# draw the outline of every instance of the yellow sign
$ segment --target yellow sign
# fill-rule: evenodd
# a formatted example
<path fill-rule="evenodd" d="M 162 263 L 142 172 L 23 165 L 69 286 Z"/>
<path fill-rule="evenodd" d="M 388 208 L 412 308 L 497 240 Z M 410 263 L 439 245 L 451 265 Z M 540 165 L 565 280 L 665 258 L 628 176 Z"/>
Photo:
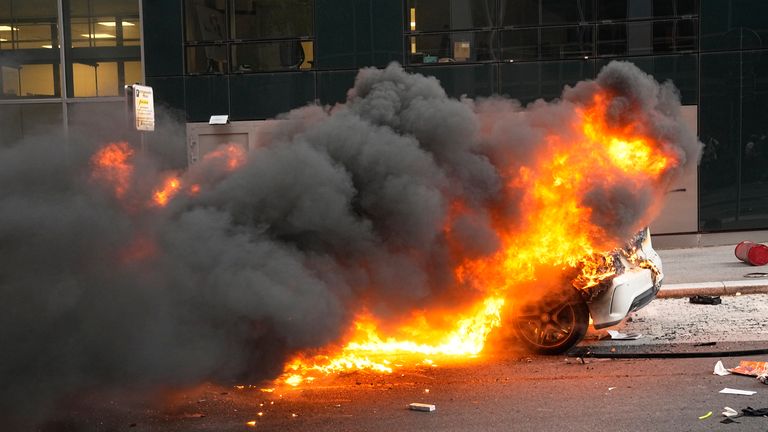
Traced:
<path fill-rule="evenodd" d="M 139 85 L 133 85 L 134 103 L 135 125 L 136 129 L 140 131 L 154 131 L 155 127 L 155 118 L 153 96 L 153 91 L 152 87 Z"/>

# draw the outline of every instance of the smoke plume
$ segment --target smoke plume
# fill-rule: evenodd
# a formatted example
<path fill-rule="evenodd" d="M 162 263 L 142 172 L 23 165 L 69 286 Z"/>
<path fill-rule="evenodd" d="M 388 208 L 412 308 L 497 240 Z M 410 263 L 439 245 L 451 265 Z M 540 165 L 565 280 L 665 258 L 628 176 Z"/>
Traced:
<path fill-rule="evenodd" d="M 494 255 L 502 245 L 494 226 L 501 218 L 513 224 L 526 212 L 519 204 L 524 191 L 507 186 L 510 176 L 536 159 L 546 138 L 571 123 L 575 112 L 601 88 L 612 96 L 606 121 L 622 125 L 642 116 L 643 133 L 656 137 L 679 161 L 653 189 L 595 182 L 583 203 L 592 209 L 593 222 L 604 228 L 617 245 L 650 221 L 668 183 L 683 170 L 697 163 L 700 146 L 695 135 L 681 124 L 679 97 L 671 83 L 660 84 L 629 63 L 613 62 L 595 79 L 565 89 L 560 100 L 525 105 L 500 97 L 478 100 L 448 98 L 436 79 L 404 72 L 399 65 L 361 70 L 345 103 L 333 107 L 307 106 L 281 116 L 268 142 L 249 152 L 243 164 L 231 173 L 220 159 L 201 160 L 182 175 L 185 182 L 199 184 L 200 193 L 176 196 L 166 208 L 148 208 L 142 200 L 163 180 L 162 162 L 137 151 L 125 195 L 118 197 L 93 171 L 93 148 L 48 140 L 25 141 L 0 150 L 0 346 L 0 417 L 35 416 L 72 393 L 97 387 L 182 386 L 208 380 L 256 380 L 275 376 L 291 353 L 336 342 L 362 307 L 379 317 L 395 317 L 432 305 L 450 306 L 459 298 L 478 298 L 483 288 L 455 277 L 458 244 L 465 259 Z"/>

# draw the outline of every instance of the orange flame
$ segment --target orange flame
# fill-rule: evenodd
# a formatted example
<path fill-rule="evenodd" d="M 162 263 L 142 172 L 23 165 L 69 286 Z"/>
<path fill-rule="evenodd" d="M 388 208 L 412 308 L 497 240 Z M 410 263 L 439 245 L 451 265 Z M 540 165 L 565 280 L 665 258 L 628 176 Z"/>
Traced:
<path fill-rule="evenodd" d="M 227 171 L 235 171 L 245 163 L 246 159 L 246 151 L 242 146 L 232 143 L 228 143 L 215 150 L 208 153 L 203 157 L 203 161 L 215 161 L 219 160 L 225 162 L 225 167 Z"/>
<path fill-rule="evenodd" d="M 130 162 L 134 152 L 127 142 L 118 142 L 116 143 L 111 143 L 102 148 L 92 156 L 91 162 L 94 167 L 93 178 L 103 181 L 109 184 L 113 187 L 115 196 L 120 199 L 124 197 L 128 191 L 133 173 L 133 167 Z"/>
<path fill-rule="evenodd" d="M 574 287 L 587 290 L 615 274 L 612 257 L 603 253 L 620 246 L 599 226 L 591 220 L 592 210 L 584 201 L 586 191 L 618 181 L 629 181 L 638 188 L 655 187 L 665 172 L 679 162 L 674 155 L 665 151 L 661 143 L 643 134 L 643 125 L 636 122 L 614 126 L 605 120 L 611 95 L 598 92 L 590 105 L 575 111 L 572 125 L 564 132 L 547 135 L 544 148 L 532 165 L 509 170 L 505 173 L 509 190 L 523 191 L 522 204 L 525 213 L 522 220 L 515 224 L 500 217 L 496 229 L 503 245 L 495 255 L 480 259 L 466 259 L 454 270 L 458 279 L 484 289 L 489 293 L 485 300 L 457 320 L 453 328 L 430 328 L 425 320 L 405 325 L 412 331 L 405 339 L 380 336 L 374 322 L 366 316 L 355 322 L 356 332 L 338 353 L 307 358 L 300 355 L 289 362 L 278 382 L 294 386 L 314 380 L 316 375 L 353 370 L 367 370 L 384 373 L 393 372 L 392 357 L 405 353 L 432 356 L 437 355 L 463 357 L 476 355 L 481 352 L 492 329 L 501 325 L 500 313 L 506 298 L 522 295 L 514 289 L 523 283 L 536 280 L 543 268 L 577 271 Z M 453 219 L 465 211 L 462 203 L 453 203 L 449 217 Z M 450 238 L 450 229 L 446 227 L 446 235 Z"/>
<path fill-rule="evenodd" d="M 180 191 L 182 186 L 179 178 L 175 176 L 168 176 L 164 182 L 161 188 L 157 189 L 154 191 L 152 200 L 154 205 L 161 207 L 165 207 L 172 198 Z"/>

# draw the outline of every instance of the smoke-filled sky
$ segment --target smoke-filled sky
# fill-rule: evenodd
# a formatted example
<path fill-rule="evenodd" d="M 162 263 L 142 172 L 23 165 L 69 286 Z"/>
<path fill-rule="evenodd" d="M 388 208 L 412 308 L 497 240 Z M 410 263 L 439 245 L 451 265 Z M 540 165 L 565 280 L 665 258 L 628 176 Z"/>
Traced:
<path fill-rule="evenodd" d="M 525 107 L 501 96 L 482 100 L 450 99 L 436 79 L 404 72 L 399 65 L 361 70 L 345 103 L 334 107 L 308 106 L 285 114 L 262 147 L 251 151 L 242 167 L 230 174 L 219 160 L 200 161 L 182 177 L 201 186 L 199 195 L 180 195 L 165 208 L 145 208 L 136 204 L 163 180 L 162 162 L 137 153 L 127 195 L 120 199 L 92 173 L 91 149 L 51 139 L 21 142 L 0 150 L 0 341 L 0 417 L 39 414 L 70 393 L 92 388 L 192 384 L 205 380 L 253 380 L 275 376 L 288 354 L 337 341 L 362 306 L 384 319 L 436 304 L 447 308 L 458 299 L 480 296 L 482 290 L 455 277 L 457 243 L 466 259 L 497 253 L 501 243 L 493 226 L 500 217 L 513 223 L 525 212 L 519 205 L 521 191 L 505 187 L 509 174 L 534 160 L 545 138 L 569 123 L 577 107 L 588 103 L 599 88 L 612 94 L 607 123 L 624 124 L 641 115 L 647 134 L 657 138 L 681 163 L 664 174 L 662 184 L 639 190 L 618 184 L 596 187 L 584 197 L 594 220 L 618 244 L 648 222 L 667 184 L 684 169 L 697 163 L 700 143 L 682 123 L 678 93 L 670 83 L 661 85 L 629 63 L 613 62 L 594 80 L 567 87 L 558 101 L 537 101 Z M 460 202 L 459 217 L 450 217 Z"/>

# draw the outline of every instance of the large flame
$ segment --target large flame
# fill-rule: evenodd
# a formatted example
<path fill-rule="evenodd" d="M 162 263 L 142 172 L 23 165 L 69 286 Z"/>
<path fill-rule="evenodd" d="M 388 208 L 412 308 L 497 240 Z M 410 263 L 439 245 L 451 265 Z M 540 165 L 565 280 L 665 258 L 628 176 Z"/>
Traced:
<path fill-rule="evenodd" d="M 631 181 L 638 187 L 651 186 L 658 182 L 665 171 L 678 163 L 674 154 L 664 152 L 665 146 L 644 134 L 644 126 L 636 121 L 618 125 L 609 124 L 606 118 L 610 95 L 602 92 L 595 95 L 590 105 L 575 110 L 572 123 L 562 132 L 547 136 L 545 145 L 534 164 L 511 169 L 506 174 L 507 188 L 523 191 L 524 219 L 516 224 L 500 219 L 497 224 L 497 232 L 504 245 L 497 254 L 482 259 L 464 260 L 455 272 L 459 279 L 485 289 L 488 294 L 480 303 L 469 307 L 452 328 L 431 328 L 426 320 L 415 319 L 401 326 L 409 329 L 408 336 L 399 338 L 379 334 L 369 317 L 362 317 L 354 323 L 356 330 L 341 350 L 313 356 L 300 355 L 289 362 L 279 382 L 295 386 L 314 379 L 318 375 L 351 370 L 366 370 L 388 373 L 393 371 L 392 358 L 405 354 L 420 355 L 424 361 L 436 356 L 464 357 L 477 355 L 482 351 L 489 333 L 501 324 L 501 310 L 507 300 L 514 300 L 516 285 L 536 279 L 541 268 L 575 269 L 576 278 L 573 283 L 576 288 L 588 290 L 616 273 L 612 255 L 604 253 L 620 246 L 605 231 L 591 220 L 591 209 L 583 203 L 585 192 L 601 185 L 610 185 L 618 180 Z M 454 203 L 450 217 L 457 217 L 465 209 L 461 203 Z"/>

